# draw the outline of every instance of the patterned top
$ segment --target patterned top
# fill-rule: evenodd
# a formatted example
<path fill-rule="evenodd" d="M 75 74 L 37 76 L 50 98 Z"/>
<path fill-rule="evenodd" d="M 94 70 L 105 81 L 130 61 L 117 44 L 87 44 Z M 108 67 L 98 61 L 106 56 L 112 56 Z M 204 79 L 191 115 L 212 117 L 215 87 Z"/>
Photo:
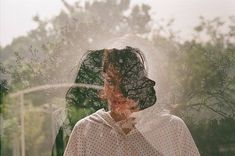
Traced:
<path fill-rule="evenodd" d="M 166 112 L 156 111 L 148 108 L 134 115 L 136 119 L 136 122 L 135 126 L 129 133 L 125 134 L 122 129 L 117 122 L 115 122 L 111 116 L 103 109 L 99 110 L 93 114 L 77 122 L 72 132 L 65 150 L 64 156 L 200 156 L 200 155 L 189 131 L 183 120 L 177 117 Z M 152 116 L 150 121 L 149 118 L 150 116 Z"/>

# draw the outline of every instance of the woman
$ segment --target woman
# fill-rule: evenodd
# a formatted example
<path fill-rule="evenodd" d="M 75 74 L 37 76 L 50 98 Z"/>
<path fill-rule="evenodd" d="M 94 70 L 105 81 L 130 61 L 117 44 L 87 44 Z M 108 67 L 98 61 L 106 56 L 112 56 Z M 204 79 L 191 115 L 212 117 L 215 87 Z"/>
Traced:
<path fill-rule="evenodd" d="M 91 156 L 117 156 L 115 155 L 126 156 L 196 156 L 200 155 L 188 129 L 181 119 L 173 115 L 155 109 L 154 105 L 156 101 L 156 96 L 154 88 L 155 82 L 147 78 L 145 67 L 143 54 L 137 49 L 128 47 L 124 49 L 107 49 L 92 51 L 88 52 L 83 59 L 76 79 L 75 83 L 83 83 L 88 88 L 83 88 L 74 87 L 69 90 L 67 94 L 67 100 L 70 104 L 69 113 L 69 121 L 75 125 L 70 136 L 67 146 L 63 156 L 78 156 L 82 155 Z M 77 105 L 76 110 L 84 109 L 92 111 L 99 110 L 78 121 L 72 117 L 77 115 L 74 110 L 74 105 Z M 98 91 L 99 85 L 102 89 Z M 92 84 L 93 88 L 89 88 Z"/>

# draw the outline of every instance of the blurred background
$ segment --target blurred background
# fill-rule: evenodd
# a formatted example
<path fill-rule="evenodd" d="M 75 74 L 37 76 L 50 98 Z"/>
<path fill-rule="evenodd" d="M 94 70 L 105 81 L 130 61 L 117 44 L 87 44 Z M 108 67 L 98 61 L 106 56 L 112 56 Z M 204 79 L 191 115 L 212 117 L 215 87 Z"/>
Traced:
<path fill-rule="evenodd" d="M 65 94 L 74 81 L 81 56 L 89 49 L 120 48 L 127 46 L 137 47 L 146 55 L 149 77 L 156 81 L 157 105 L 169 109 L 174 108 L 173 113 L 183 118 L 189 128 L 202 156 L 235 156 L 235 150 L 235 31 L 235 1 L 231 0 L 173 0 L 79 0 L 52 0 L 48 1 L 32 0 L 23 0 L 19 1 L 9 0 L 0 0 L 0 88 L 1 92 L 0 99 L 0 155 L 5 156 L 49 156 L 59 128 L 66 117 L 65 111 L 66 107 Z"/>

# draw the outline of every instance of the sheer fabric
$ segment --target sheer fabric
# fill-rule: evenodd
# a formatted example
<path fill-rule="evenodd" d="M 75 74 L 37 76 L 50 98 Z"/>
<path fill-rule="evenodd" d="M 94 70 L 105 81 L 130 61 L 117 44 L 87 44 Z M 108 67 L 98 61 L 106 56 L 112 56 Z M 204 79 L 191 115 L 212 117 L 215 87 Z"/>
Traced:
<path fill-rule="evenodd" d="M 97 156 L 95 155 L 104 156 L 173 156 L 198 156 L 200 155 L 189 131 L 183 120 L 178 117 L 163 111 L 154 109 L 151 107 L 132 115 L 136 116 L 136 124 L 134 128 L 127 134 L 125 134 L 117 122 L 116 123 L 105 109 L 101 109 L 89 116 L 77 122 L 72 132 L 65 151 L 64 156 Z"/>

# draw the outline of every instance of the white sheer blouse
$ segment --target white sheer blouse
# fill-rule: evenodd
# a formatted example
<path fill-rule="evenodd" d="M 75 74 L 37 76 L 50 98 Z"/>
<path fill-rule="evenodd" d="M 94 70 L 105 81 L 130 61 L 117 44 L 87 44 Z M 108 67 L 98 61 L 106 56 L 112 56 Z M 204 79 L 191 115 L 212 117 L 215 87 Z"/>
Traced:
<path fill-rule="evenodd" d="M 77 122 L 70 136 L 67 146 L 65 150 L 64 156 L 200 156 L 199 152 L 189 131 L 183 120 L 178 117 L 163 111 L 155 110 L 149 108 L 136 114 L 134 114 L 136 118 L 136 124 L 134 128 L 127 134 L 124 133 L 117 122 L 115 122 L 109 114 L 103 109 L 99 110 L 93 114 Z"/>

